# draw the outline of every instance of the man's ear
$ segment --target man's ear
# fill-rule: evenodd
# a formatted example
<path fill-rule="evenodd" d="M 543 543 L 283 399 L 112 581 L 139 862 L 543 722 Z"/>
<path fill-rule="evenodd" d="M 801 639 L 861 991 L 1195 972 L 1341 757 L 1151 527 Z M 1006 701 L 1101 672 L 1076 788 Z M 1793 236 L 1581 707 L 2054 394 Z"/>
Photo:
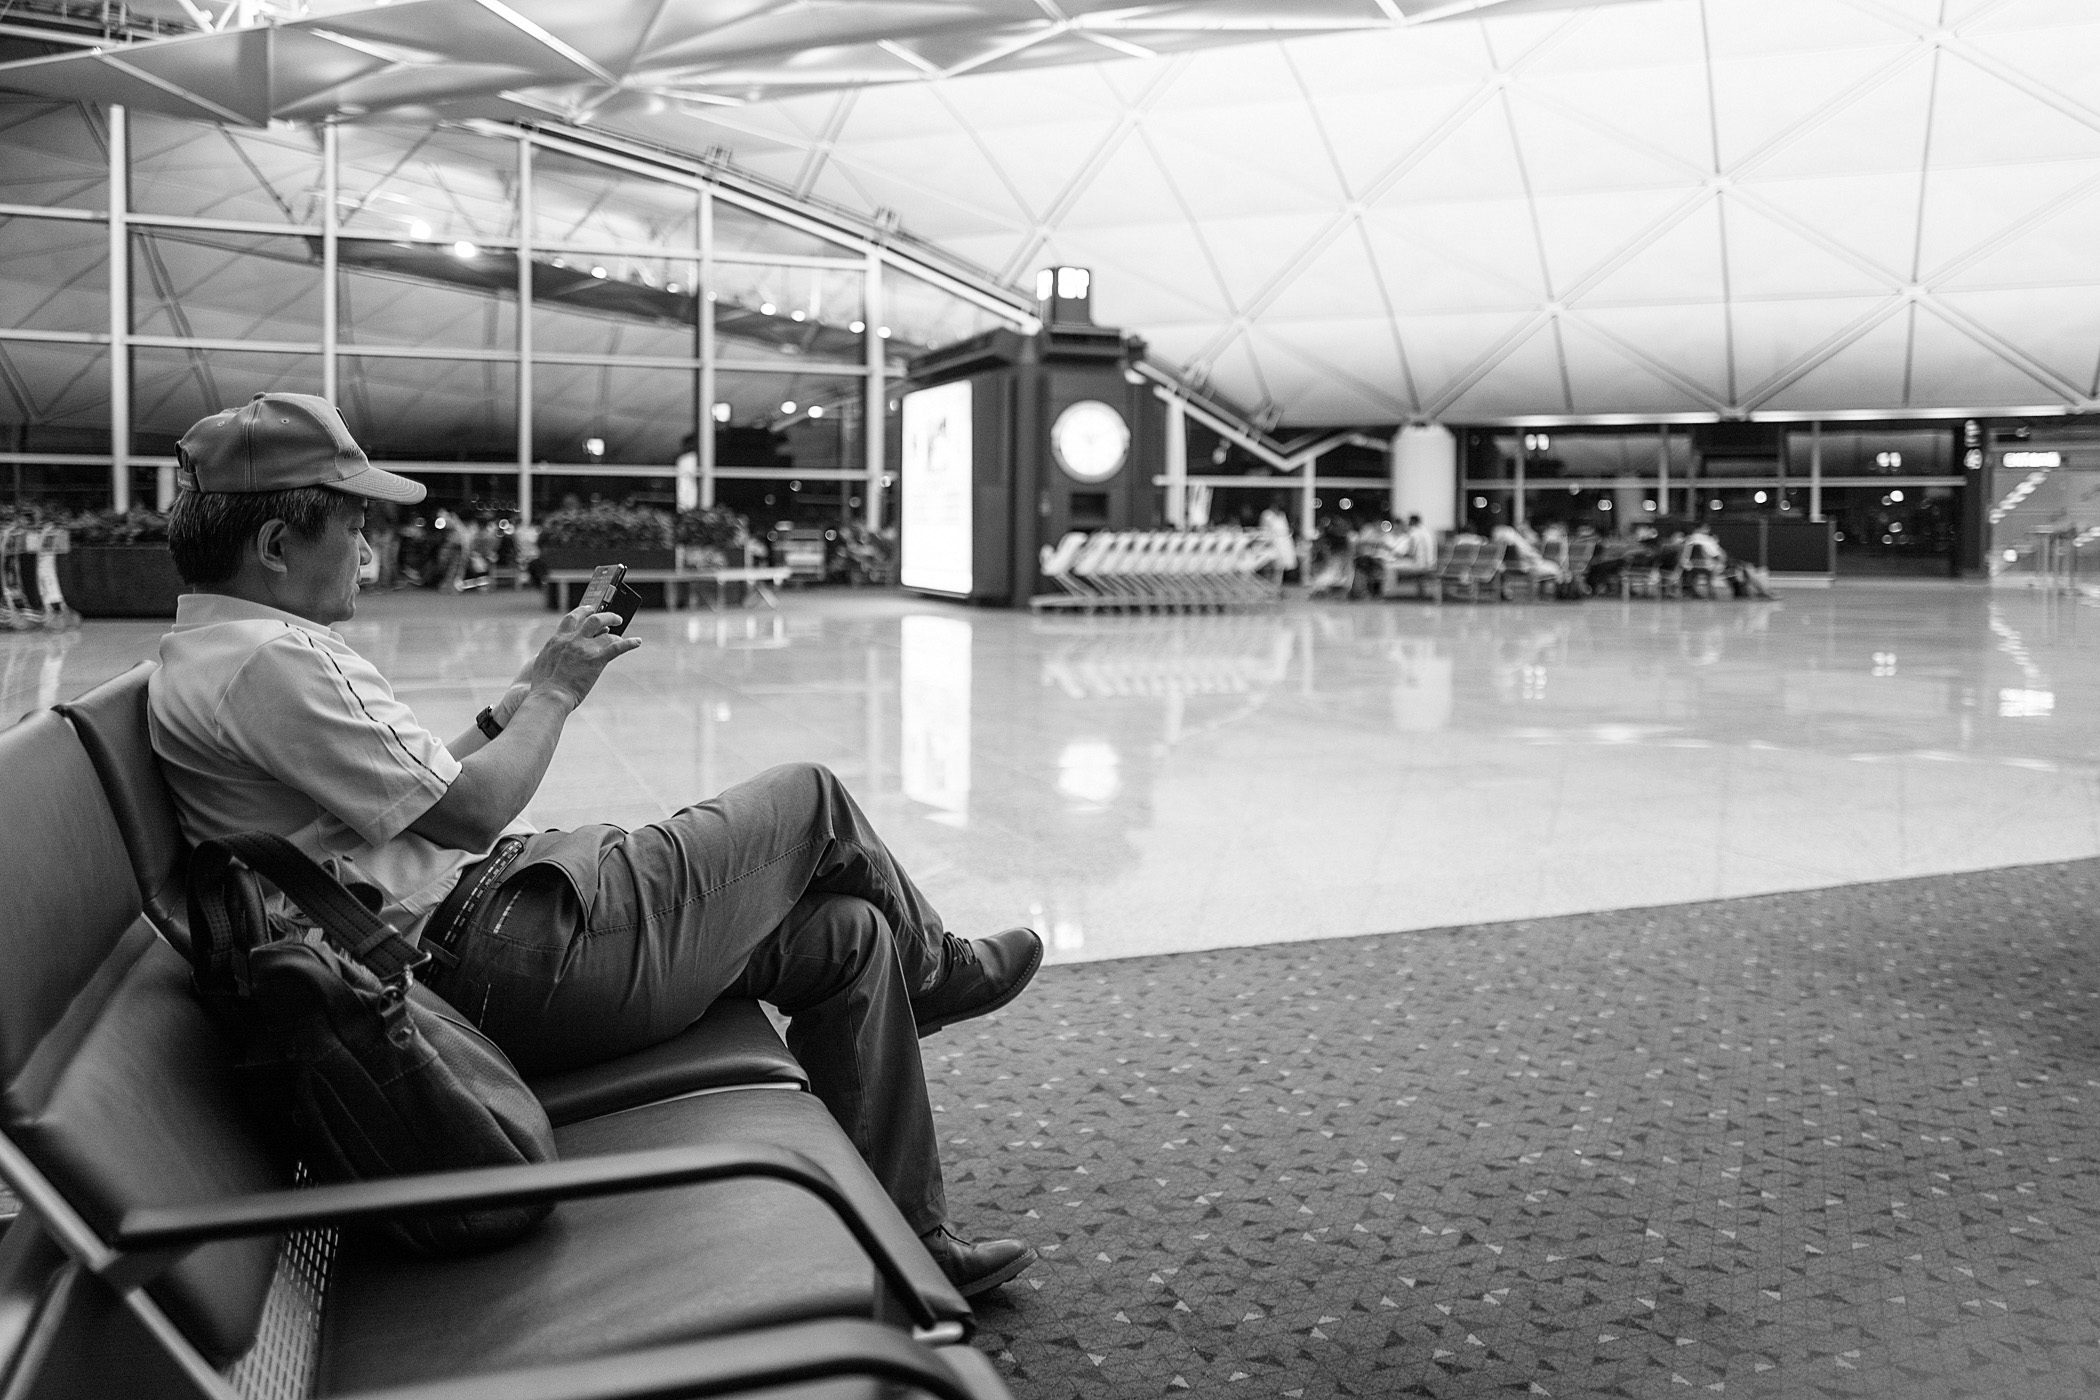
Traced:
<path fill-rule="evenodd" d="M 283 519 L 273 519 L 264 523 L 257 531 L 254 540 L 257 558 L 265 569 L 275 573 L 288 573 L 288 565 L 284 556 L 284 542 L 289 529 Z"/>

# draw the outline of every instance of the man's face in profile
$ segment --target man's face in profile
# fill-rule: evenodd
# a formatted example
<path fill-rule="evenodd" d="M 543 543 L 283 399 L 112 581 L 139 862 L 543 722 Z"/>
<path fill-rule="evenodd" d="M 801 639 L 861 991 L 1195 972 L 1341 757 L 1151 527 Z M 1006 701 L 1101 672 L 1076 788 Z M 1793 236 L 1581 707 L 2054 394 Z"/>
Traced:
<path fill-rule="evenodd" d="M 326 626 L 354 617 L 360 572 L 371 555 L 363 534 L 366 508 L 361 500 L 345 495 L 320 535 L 310 540 L 287 528 L 282 536 L 282 556 L 286 567 L 280 606 L 294 614 Z"/>

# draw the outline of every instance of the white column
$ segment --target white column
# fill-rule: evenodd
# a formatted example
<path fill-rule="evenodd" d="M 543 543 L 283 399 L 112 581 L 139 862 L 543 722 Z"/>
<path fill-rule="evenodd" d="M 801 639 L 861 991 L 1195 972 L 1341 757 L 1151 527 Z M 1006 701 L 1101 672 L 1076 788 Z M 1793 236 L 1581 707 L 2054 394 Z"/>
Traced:
<path fill-rule="evenodd" d="M 695 443 L 698 501 L 702 508 L 712 508 L 716 502 L 716 421 L 713 410 L 717 400 L 716 341 L 713 309 L 715 288 L 713 192 L 703 185 L 700 191 L 701 247 L 700 285 L 696 290 L 696 321 L 700 361 L 700 417 Z"/>
<path fill-rule="evenodd" d="M 1670 488 L 1669 447 L 1669 430 L 1667 425 L 1660 425 L 1659 430 L 1657 503 L 1659 515 L 1667 515 L 1669 511 L 1668 493 Z"/>
<path fill-rule="evenodd" d="M 1438 423 L 1404 426 L 1392 441 L 1389 459 L 1389 480 L 1391 488 L 1391 510 L 1396 519 L 1419 513 L 1428 529 L 1439 532 L 1454 529 L 1458 522 L 1457 502 L 1460 484 L 1457 439 L 1452 432 Z"/>
<path fill-rule="evenodd" d="M 1811 522 L 1823 521 L 1822 500 L 1822 481 L 1823 471 L 1822 438 L 1820 419 L 1811 422 L 1810 489 L 1809 513 Z"/>
<path fill-rule="evenodd" d="M 532 497 L 534 416 L 532 239 L 534 211 L 532 144 L 529 136 L 521 132 L 518 147 L 517 333 L 518 369 L 516 380 L 517 408 L 516 470 L 519 507 L 518 524 L 522 527 L 533 523 Z"/>
<path fill-rule="evenodd" d="M 130 288 L 128 234 L 128 121 L 126 109 L 118 103 L 108 107 L 109 142 L 108 181 L 109 225 L 108 267 L 110 348 L 109 369 L 111 446 L 112 453 L 111 484 L 112 503 L 119 511 L 130 508 L 131 382 L 129 355 Z"/>
<path fill-rule="evenodd" d="M 1165 504 L 1167 523 L 1174 528 L 1181 528 L 1187 520 L 1188 461 L 1186 404 L 1180 397 L 1169 394 L 1166 398 L 1165 452 L 1166 500 Z"/>
<path fill-rule="evenodd" d="M 338 403 L 339 284 L 338 131 L 336 121 L 332 118 L 322 124 L 323 197 L 322 228 L 323 285 L 322 290 L 322 363 L 323 397 L 332 403 Z"/>
<path fill-rule="evenodd" d="M 1316 462 L 1308 459 L 1300 468 L 1303 474 L 1300 495 L 1300 541 L 1308 546 L 1317 535 L 1316 504 Z"/>
<path fill-rule="evenodd" d="M 864 297 L 866 386 L 864 399 L 863 434 L 867 479 L 864 492 L 867 527 L 872 531 L 881 528 L 883 511 L 882 480 L 885 472 L 887 423 L 886 344 L 878 331 L 886 314 L 882 284 L 882 267 L 879 250 L 870 249 L 867 256 L 866 288 Z"/>

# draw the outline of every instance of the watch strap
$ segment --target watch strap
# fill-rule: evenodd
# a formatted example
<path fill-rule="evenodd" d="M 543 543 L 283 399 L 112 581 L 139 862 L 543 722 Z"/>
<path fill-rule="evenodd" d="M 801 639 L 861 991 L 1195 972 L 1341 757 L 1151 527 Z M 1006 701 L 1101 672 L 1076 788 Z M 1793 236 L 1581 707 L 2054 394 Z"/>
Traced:
<path fill-rule="evenodd" d="M 490 740 L 497 739 L 504 731 L 504 726 L 495 719 L 492 707 L 484 707 L 476 716 L 474 721 L 478 729 Z"/>

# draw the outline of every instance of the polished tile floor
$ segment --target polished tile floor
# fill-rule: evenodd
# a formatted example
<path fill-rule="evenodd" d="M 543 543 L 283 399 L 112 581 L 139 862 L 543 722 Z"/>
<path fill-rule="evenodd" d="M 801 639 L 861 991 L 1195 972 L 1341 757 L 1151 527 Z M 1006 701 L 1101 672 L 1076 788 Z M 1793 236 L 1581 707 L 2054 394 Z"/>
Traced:
<path fill-rule="evenodd" d="M 1947 583 L 1862 582 L 1788 593 L 1776 603 L 1638 600 L 1496 605 L 1300 602 L 1250 615 L 1086 619 L 976 610 L 885 592 L 788 594 L 779 610 L 643 614 L 635 626 L 648 645 L 616 666 L 577 719 L 531 815 L 544 825 L 646 821 L 778 762 L 813 758 L 840 771 L 959 930 L 1033 920 L 1065 962 L 1670 903 L 2089 856 L 2100 842 L 2100 613 L 2085 599 Z M 344 631 L 437 729 L 450 734 L 499 691 L 552 622 L 529 595 L 369 594 Z M 91 621 L 76 632 L 0 634 L 0 715 L 66 698 L 152 654 L 160 623 Z"/>

